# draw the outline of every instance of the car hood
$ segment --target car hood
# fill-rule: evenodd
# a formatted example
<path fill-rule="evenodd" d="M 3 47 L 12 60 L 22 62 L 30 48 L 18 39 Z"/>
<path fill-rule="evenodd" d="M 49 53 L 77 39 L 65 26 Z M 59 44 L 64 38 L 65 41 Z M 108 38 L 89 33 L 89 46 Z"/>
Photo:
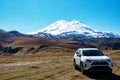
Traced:
<path fill-rule="evenodd" d="M 91 60 L 102 60 L 111 59 L 107 56 L 84 56 L 84 60 L 88 59 Z"/>

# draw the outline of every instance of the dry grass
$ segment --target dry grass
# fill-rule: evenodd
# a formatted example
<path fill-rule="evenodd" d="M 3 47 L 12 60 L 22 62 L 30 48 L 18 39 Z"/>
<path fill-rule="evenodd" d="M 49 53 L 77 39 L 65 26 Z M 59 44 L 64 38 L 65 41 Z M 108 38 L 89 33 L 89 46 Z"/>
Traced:
<path fill-rule="evenodd" d="M 70 54 L 66 55 L 58 56 L 60 55 L 55 56 L 37 55 L 15 56 L 11 56 L 5 57 L 7 56 L 0 57 L 0 63 L 3 64 L 22 63 L 21 62 L 25 64 L 29 62 L 33 62 L 34 64 L 32 65 L 28 64 L 30 65 L 21 66 L 16 68 L 14 67 L 11 69 L 7 70 L 7 69 L 0 72 L 0 80 L 92 80 L 90 79 L 99 80 L 120 80 L 120 59 L 119 55 L 120 51 L 105 51 L 103 52 L 108 52 L 108 54 L 113 60 L 113 65 L 114 65 L 113 69 L 113 73 L 111 74 L 105 74 L 95 73 L 84 75 L 82 74 L 78 71 L 74 69 L 73 64 L 73 54 L 69 55 Z M 37 62 L 39 63 L 36 63 Z"/>

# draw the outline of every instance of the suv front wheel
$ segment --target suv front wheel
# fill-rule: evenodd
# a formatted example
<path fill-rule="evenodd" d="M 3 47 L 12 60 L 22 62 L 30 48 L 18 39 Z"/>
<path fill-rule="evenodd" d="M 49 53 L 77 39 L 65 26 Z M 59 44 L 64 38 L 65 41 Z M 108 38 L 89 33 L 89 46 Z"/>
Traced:
<path fill-rule="evenodd" d="M 74 67 L 77 71 L 78 67 L 76 63 L 75 60 L 75 58 L 73 62 L 74 62 Z"/>
<path fill-rule="evenodd" d="M 85 74 L 86 72 L 83 67 L 83 63 L 81 61 L 80 66 L 80 70 L 82 74 Z"/>

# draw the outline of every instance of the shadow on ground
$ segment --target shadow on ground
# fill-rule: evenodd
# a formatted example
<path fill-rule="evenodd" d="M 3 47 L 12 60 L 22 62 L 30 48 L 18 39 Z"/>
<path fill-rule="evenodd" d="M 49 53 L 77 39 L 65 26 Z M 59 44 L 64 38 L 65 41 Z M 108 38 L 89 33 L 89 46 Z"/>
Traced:
<path fill-rule="evenodd" d="M 120 75 L 117 75 L 113 73 L 89 73 L 84 75 L 86 75 L 86 76 L 92 79 L 99 80 L 120 80 Z"/>

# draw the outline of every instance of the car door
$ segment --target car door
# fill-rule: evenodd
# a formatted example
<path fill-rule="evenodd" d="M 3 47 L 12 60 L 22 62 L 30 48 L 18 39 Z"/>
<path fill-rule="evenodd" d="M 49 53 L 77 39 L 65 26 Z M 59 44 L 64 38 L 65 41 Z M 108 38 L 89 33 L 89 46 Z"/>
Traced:
<path fill-rule="evenodd" d="M 77 54 L 77 65 L 80 65 L 81 57 L 81 50 L 78 50 L 76 54 Z"/>

